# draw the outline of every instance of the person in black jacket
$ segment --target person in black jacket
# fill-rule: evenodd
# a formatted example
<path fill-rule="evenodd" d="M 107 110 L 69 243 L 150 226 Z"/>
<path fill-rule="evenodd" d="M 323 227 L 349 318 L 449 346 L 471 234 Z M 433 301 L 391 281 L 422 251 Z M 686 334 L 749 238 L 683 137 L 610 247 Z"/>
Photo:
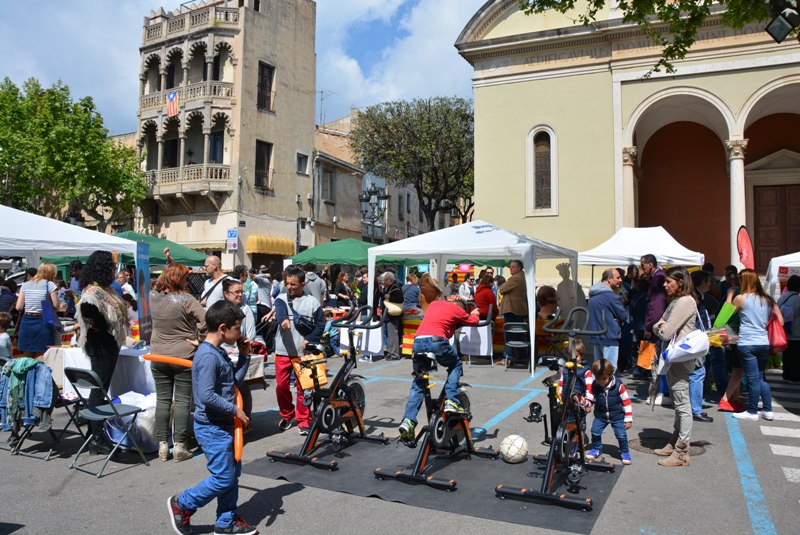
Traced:
<path fill-rule="evenodd" d="M 398 360 L 401 358 L 400 344 L 400 338 L 403 332 L 402 321 L 402 309 L 404 302 L 404 296 L 401 287 L 395 278 L 394 272 L 388 271 L 381 276 L 382 284 L 380 288 L 382 316 L 385 320 L 387 332 L 387 360 Z M 399 306 L 400 314 L 394 315 L 393 310 L 395 310 L 394 305 Z"/>

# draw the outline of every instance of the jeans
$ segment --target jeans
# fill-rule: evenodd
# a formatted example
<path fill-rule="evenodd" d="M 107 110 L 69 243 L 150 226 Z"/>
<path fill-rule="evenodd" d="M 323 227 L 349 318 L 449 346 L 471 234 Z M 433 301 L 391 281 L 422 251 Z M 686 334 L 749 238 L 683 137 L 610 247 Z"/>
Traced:
<path fill-rule="evenodd" d="M 204 424 L 194 421 L 194 427 L 195 435 L 202 448 L 207 460 L 207 467 L 210 475 L 194 487 L 183 491 L 178 497 L 178 503 L 183 509 L 195 510 L 206 505 L 216 498 L 217 502 L 216 518 L 215 526 L 221 528 L 229 528 L 234 522 L 237 516 L 238 482 L 241 471 L 241 462 L 234 461 L 233 442 L 233 426 L 225 428 L 210 424 Z"/>
<path fill-rule="evenodd" d="M 290 421 L 295 417 L 298 427 L 303 428 L 309 428 L 312 422 L 312 418 L 309 407 L 303 404 L 304 398 L 303 392 L 298 380 L 295 381 L 296 389 L 296 404 L 293 404 L 290 380 L 293 370 L 290 357 L 276 354 L 275 359 L 276 393 L 281 419 Z"/>
<path fill-rule="evenodd" d="M 508 312 L 503 314 L 504 325 L 505 324 L 513 322 L 526 322 L 527 316 L 518 315 L 513 313 Z M 508 360 L 513 360 L 514 354 L 514 350 L 506 345 L 504 352 L 504 358 Z M 506 334 L 506 343 L 510 340 L 516 340 L 521 336 L 517 334 L 510 335 Z"/>
<path fill-rule="evenodd" d="M 446 367 L 448 374 L 444 388 L 447 399 L 458 402 L 460 392 L 459 383 L 462 373 L 462 362 L 447 339 L 439 337 L 428 337 L 424 338 L 415 338 L 413 345 L 413 353 L 426 352 L 431 352 L 435 354 L 437 363 L 442 366 Z M 405 408 L 404 419 L 408 419 L 417 424 L 417 415 L 423 403 L 425 386 L 423 378 L 415 378 L 412 383 L 409 394 L 409 398 Z M 419 371 L 419 365 L 415 361 L 413 365 L 415 373 Z"/>
<path fill-rule="evenodd" d="M 738 349 L 741 362 L 748 381 L 749 388 L 748 407 L 747 411 L 752 414 L 757 414 L 758 410 L 758 402 L 760 397 L 762 403 L 762 409 L 765 411 L 772 411 L 771 389 L 765 378 L 764 373 L 770 354 L 769 346 L 765 345 L 761 346 L 745 346 L 739 345 Z"/>
<path fill-rule="evenodd" d="M 174 442 L 186 442 L 189 436 L 190 412 L 192 397 L 192 371 L 190 367 L 186 367 L 158 362 L 151 362 L 150 366 L 156 389 L 157 400 L 155 417 L 156 423 L 156 436 L 159 441 L 168 441 L 170 426 L 170 410 L 174 399 Z"/>
<path fill-rule="evenodd" d="M 618 371 L 619 346 L 607 346 L 593 345 L 594 359 L 595 362 L 601 358 L 603 358 L 609 361 L 613 366 L 615 371 Z"/>
<path fill-rule="evenodd" d="M 709 351 L 708 358 L 713 376 L 716 392 L 720 396 L 724 395 L 728 385 L 728 375 L 726 369 L 725 352 L 723 348 L 717 347 L 711 347 Z"/>
<path fill-rule="evenodd" d="M 623 419 L 609 421 L 605 418 L 596 416 L 593 422 L 591 430 L 592 440 L 592 448 L 597 450 L 602 451 L 602 445 L 601 436 L 604 429 L 610 424 L 618 441 L 620 452 L 625 453 L 629 452 L 627 433 L 625 428 L 625 424 Z"/>
<path fill-rule="evenodd" d="M 700 366 L 689 375 L 689 390 L 691 407 L 693 415 L 698 415 L 702 412 L 704 379 L 705 381 L 706 371 L 705 366 Z"/>

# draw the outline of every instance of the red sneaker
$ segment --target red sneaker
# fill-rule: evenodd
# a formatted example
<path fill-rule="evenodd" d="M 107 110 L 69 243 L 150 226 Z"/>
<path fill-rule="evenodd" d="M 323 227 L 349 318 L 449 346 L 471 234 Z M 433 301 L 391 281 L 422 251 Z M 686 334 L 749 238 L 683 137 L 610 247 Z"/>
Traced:
<path fill-rule="evenodd" d="M 736 412 L 732 404 L 726 400 L 720 400 L 718 407 L 719 412 L 720 411 L 729 412 Z"/>

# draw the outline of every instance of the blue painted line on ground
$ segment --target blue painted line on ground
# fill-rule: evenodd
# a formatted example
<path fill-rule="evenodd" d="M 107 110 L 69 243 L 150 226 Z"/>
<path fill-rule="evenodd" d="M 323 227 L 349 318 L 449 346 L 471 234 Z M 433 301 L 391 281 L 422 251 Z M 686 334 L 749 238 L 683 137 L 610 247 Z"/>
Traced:
<path fill-rule="evenodd" d="M 395 366 L 404 361 L 402 360 L 398 360 L 368 368 L 370 372 L 373 372 L 382 369 L 390 367 Z M 365 365 L 370 363 L 363 363 Z"/>
<path fill-rule="evenodd" d="M 516 388 L 520 388 L 525 386 L 542 376 L 546 372 L 550 370 L 546 367 L 542 367 L 541 369 L 537 371 L 531 376 L 529 376 L 525 379 L 513 386 Z"/>
<path fill-rule="evenodd" d="M 250 414 L 255 415 L 265 414 L 269 412 L 273 412 L 279 410 L 279 406 L 273 406 L 275 407 L 270 407 L 264 410 L 260 411 L 254 411 Z"/>
<path fill-rule="evenodd" d="M 541 392 L 541 389 L 497 385 L 487 385 L 470 383 L 466 383 L 472 388 L 488 389 L 509 390 L 521 392 Z M 388 381 L 411 382 L 413 378 L 397 377 L 375 376 L 364 374 L 361 375 L 367 379 L 366 383 L 383 380 Z M 441 384 L 446 380 L 443 376 L 440 381 L 433 384 Z"/>
<path fill-rule="evenodd" d="M 516 411 L 526 406 L 536 397 L 546 391 L 542 389 L 536 389 L 530 391 L 524 396 L 490 419 L 485 423 L 481 427 L 488 431 L 497 426 L 504 420 L 510 416 Z"/>
<path fill-rule="evenodd" d="M 750 454 L 738 422 L 730 413 L 726 413 L 726 419 L 727 427 L 737 467 L 739 471 L 741 484 L 750 519 L 753 532 L 762 535 L 778 534 L 773 522 Z"/>

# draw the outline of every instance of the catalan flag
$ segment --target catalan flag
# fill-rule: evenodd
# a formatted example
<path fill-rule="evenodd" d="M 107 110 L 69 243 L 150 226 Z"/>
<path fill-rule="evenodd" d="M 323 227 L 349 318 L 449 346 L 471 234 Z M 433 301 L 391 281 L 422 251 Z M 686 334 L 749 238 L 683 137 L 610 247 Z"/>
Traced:
<path fill-rule="evenodd" d="M 177 90 L 167 93 L 167 113 L 168 117 L 173 117 L 179 115 L 179 103 L 178 94 Z"/>

